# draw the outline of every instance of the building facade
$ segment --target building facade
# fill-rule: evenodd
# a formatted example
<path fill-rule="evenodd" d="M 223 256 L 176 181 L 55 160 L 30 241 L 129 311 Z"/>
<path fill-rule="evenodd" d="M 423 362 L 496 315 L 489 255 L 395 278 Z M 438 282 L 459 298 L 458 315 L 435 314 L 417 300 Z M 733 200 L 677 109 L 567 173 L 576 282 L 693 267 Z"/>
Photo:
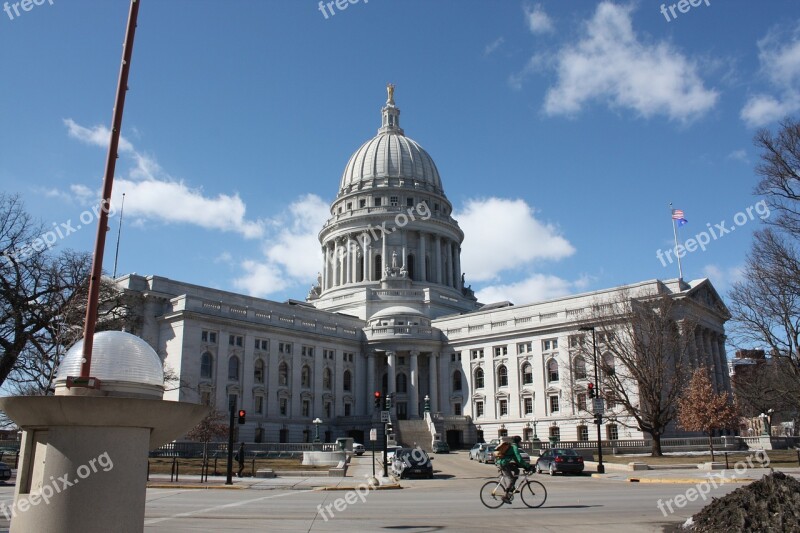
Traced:
<path fill-rule="evenodd" d="M 502 435 L 553 436 L 561 440 L 589 440 L 594 428 L 586 395 L 591 372 L 579 344 L 586 341 L 579 329 L 595 302 L 622 294 L 666 294 L 685 300 L 696 324 L 693 363 L 713 367 L 717 387 L 730 389 L 723 338 L 728 312 L 709 281 L 652 281 L 527 305 L 479 304 L 461 272 L 460 255 L 464 235 L 454 218 L 433 158 L 417 143 L 405 135 L 391 85 L 377 135 L 358 148 L 347 163 L 328 219 L 319 235 L 323 263 L 317 282 L 304 301 L 275 302 L 153 276 L 130 275 L 117 279 L 119 287 L 143 297 L 135 332 L 149 342 L 180 379 L 181 385 L 165 393 L 167 399 L 213 404 L 224 411 L 231 402 L 248 413 L 247 424 L 240 429 L 240 439 L 258 442 L 310 441 L 314 430 L 312 420 L 321 419 L 320 437 L 352 436 L 362 441 L 378 420 L 372 397 L 376 390 L 393 398 L 392 414 L 399 422 L 422 418 L 427 405 L 433 430 L 455 446 Z M 612 405 L 602 429 L 607 439 L 642 438 L 641 432 Z"/>

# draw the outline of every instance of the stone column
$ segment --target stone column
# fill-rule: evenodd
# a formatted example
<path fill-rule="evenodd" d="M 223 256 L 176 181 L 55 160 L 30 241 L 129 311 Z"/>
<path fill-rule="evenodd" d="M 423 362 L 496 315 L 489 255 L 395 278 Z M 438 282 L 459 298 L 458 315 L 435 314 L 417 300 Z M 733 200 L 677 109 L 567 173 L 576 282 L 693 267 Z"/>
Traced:
<path fill-rule="evenodd" d="M 722 357 L 722 361 L 724 365 L 723 379 L 724 383 L 725 390 L 732 393 L 732 387 L 730 381 L 730 374 L 728 368 L 728 361 L 725 348 L 725 342 L 726 338 L 725 335 L 718 335 L 719 351 Z"/>
<path fill-rule="evenodd" d="M 367 396 L 366 401 L 368 406 L 372 406 L 373 402 L 373 395 L 376 390 L 375 385 L 375 353 L 371 351 L 367 353 Z M 371 408 L 368 407 L 367 413 L 371 413 Z"/>
<path fill-rule="evenodd" d="M 382 238 L 382 249 L 381 256 L 382 254 L 381 269 L 379 280 L 383 279 L 385 270 L 390 263 L 387 260 L 387 248 L 386 235 L 387 234 L 383 233 Z"/>
<path fill-rule="evenodd" d="M 429 389 L 431 412 L 439 412 L 438 393 L 438 354 L 433 352 L 429 356 Z"/>
<path fill-rule="evenodd" d="M 709 330 L 702 328 L 702 336 L 703 348 L 706 354 L 706 365 L 710 372 L 712 382 L 714 387 L 714 391 L 717 392 L 717 378 L 716 380 L 717 366 L 714 358 L 714 354 L 712 350 L 710 334 Z"/>
<path fill-rule="evenodd" d="M 420 281 L 426 281 L 426 255 L 425 236 L 424 232 L 420 231 L 419 234 L 419 247 L 418 274 L 417 279 Z"/>
<path fill-rule="evenodd" d="M 454 255 L 455 273 L 455 287 L 460 291 L 464 288 L 461 282 L 461 278 L 462 274 L 460 260 L 460 245 L 456 242 L 453 243 L 455 256 Z"/>
<path fill-rule="evenodd" d="M 348 235 L 346 242 L 346 251 L 344 264 L 344 283 L 348 284 L 352 282 L 352 251 L 352 241 Z"/>
<path fill-rule="evenodd" d="M 445 244 L 446 250 L 446 259 L 447 263 L 446 267 L 446 274 L 447 276 L 446 285 L 451 287 L 455 286 L 453 279 L 454 275 L 453 262 L 453 252 L 451 240 L 447 240 Z"/>
<path fill-rule="evenodd" d="M 434 243 L 435 271 L 433 274 L 433 280 L 435 283 L 442 284 L 442 267 L 441 244 L 441 238 L 437 234 L 434 238 Z"/>
<path fill-rule="evenodd" d="M 370 281 L 369 270 L 370 262 L 369 253 L 371 248 L 367 241 L 367 237 L 365 235 L 363 242 L 362 241 L 363 265 L 362 263 L 363 275 L 362 280 L 366 282 L 366 281 Z"/>
<path fill-rule="evenodd" d="M 418 366 L 418 361 L 419 351 L 410 351 L 410 387 L 409 391 L 410 413 L 409 411 L 410 418 L 419 418 L 419 398 L 418 375 L 419 371 Z"/>
<path fill-rule="evenodd" d="M 390 351 L 386 352 L 387 360 L 387 394 L 391 394 L 395 392 L 396 378 L 396 353 Z"/>
<path fill-rule="evenodd" d="M 365 275 L 365 281 L 375 281 L 373 274 L 374 268 L 374 251 L 371 244 L 367 244 L 367 249 L 365 261 L 366 261 L 367 269 Z"/>
<path fill-rule="evenodd" d="M 331 261 L 332 279 L 331 287 L 335 287 L 339 285 L 338 272 L 339 255 L 338 240 L 334 238 L 333 260 Z"/>

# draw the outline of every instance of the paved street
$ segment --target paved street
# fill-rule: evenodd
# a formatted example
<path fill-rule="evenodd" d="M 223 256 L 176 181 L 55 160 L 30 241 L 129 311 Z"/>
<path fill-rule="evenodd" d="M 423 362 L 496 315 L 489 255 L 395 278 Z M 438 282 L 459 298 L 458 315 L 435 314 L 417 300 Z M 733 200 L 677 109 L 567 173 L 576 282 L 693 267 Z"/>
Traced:
<path fill-rule="evenodd" d="M 527 509 L 519 502 L 493 510 L 483 507 L 478 496 L 479 487 L 496 472 L 496 467 L 469 461 L 466 452 L 435 456 L 436 477 L 432 480 L 403 480 L 401 490 L 362 491 L 362 499 L 355 494 L 350 496 L 351 504 L 345 504 L 348 491 L 332 490 L 290 489 L 265 480 L 243 489 L 148 489 L 145 531 L 151 532 L 214 531 L 324 532 L 331 531 L 352 531 L 381 532 L 399 530 L 419 532 L 446 531 L 486 531 L 502 522 L 504 527 L 528 532 L 533 526 L 542 531 L 585 531 L 615 528 L 626 531 L 659 531 L 667 522 L 681 522 L 702 507 L 702 500 L 694 502 L 667 518 L 657 509 L 656 501 L 671 499 L 693 486 L 688 484 L 634 483 L 623 481 L 628 475 L 614 475 L 607 478 L 534 476 L 548 487 L 548 500 L 541 509 Z M 353 472 L 360 476 L 346 481 L 357 484 L 371 469 L 368 455 L 354 459 Z M 732 483 L 712 490 L 710 495 L 719 497 L 742 484 Z M 10 504 L 13 487 L 0 487 L 0 501 Z M 341 497 L 340 511 L 336 511 L 335 502 Z M 2 520 L 0 529 L 8 526 L 8 520 Z"/>

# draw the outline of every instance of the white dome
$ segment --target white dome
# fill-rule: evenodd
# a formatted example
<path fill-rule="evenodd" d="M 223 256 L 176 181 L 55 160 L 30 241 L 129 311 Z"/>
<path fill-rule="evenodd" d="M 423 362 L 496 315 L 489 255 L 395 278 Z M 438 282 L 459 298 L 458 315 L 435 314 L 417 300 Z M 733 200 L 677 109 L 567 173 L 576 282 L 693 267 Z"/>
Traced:
<path fill-rule="evenodd" d="M 345 192 L 353 188 L 358 188 L 360 182 L 383 178 L 403 178 L 410 181 L 408 185 L 432 190 L 441 194 L 442 190 L 440 175 L 432 158 L 418 143 L 400 133 L 394 131 L 380 134 L 363 144 L 351 157 L 342 175 L 340 190 Z"/>
<path fill-rule="evenodd" d="M 150 395 L 163 394 L 164 376 L 162 363 L 156 352 L 142 339 L 132 334 L 120 331 L 97 332 L 94 337 L 90 377 L 98 378 L 104 391 L 126 391 Z M 55 383 L 57 389 L 65 389 L 68 376 L 79 376 L 83 357 L 83 339 L 69 349 L 59 367 Z"/>

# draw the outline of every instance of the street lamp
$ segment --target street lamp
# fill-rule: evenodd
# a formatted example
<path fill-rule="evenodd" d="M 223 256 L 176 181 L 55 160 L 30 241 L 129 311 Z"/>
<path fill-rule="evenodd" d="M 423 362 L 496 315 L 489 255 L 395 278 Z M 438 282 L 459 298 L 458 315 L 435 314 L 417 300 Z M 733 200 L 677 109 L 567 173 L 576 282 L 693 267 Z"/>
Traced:
<path fill-rule="evenodd" d="M 319 441 L 320 443 L 319 432 L 319 427 L 321 423 L 322 425 L 322 421 L 321 419 L 317 417 L 312 422 L 315 426 L 315 437 L 314 442 L 318 443 Z"/>
<path fill-rule="evenodd" d="M 424 398 L 424 412 L 430 412 L 430 399 L 429 395 L 426 395 Z"/>
<path fill-rule="evenodd" d="M 599 397 L 600 389 L 599 391 L 597 357 L 596 335 L 594 326 L 584 326 L 579 328 L 580 331 L 592 331 L 593 353 L 594 377 L 594 387 Z M 602 413 L 597 412 L 595 415 L 595 422 L 597 426 L 597 444 L 598 458 L 597 473 L 605 473 L 602 457 L 601 428 L 602 418 Z"/>
<path fill-rule="evenodd" d="M 537 425 L 538 419 L 537 421 L 536 417 L 533 417 L 531 421 L 533 425 L 534 432 L 534 436 L 533 437 L 534 441 L 538 441 L 537 429 Z"/>

